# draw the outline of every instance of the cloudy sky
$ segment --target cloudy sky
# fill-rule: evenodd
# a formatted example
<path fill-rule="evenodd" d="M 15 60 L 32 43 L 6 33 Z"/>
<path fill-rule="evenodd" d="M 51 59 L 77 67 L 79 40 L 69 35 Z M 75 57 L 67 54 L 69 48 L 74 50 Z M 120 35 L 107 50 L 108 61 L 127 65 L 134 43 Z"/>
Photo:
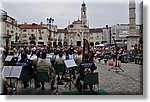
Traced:
<path fill-rule="evenodd" d="M 26 1 L 18 0 L 1 0 L 1 9 L 7 11 L 8 15 L 12 16 L 14 18 L 19 22 L 17 23 L 25 23 L 23 22 L 32 23 L 40 23 L 41 21 L 45 23 L 46 23 L 46 18 L 52 17 L 55 21 L 54 20 L 54 24 L 58 25 L 58 28 L 63 28 L 67 27 L 68 23 L 78 19 L 80 16 L 81 5 L 83 1 L 83 0 L 24 0 Z M 107 24 L 110 26 L 120 23 L 129 23 L 128 16 L 129 12 L 128 8 L 129 2 L 128 0 L 84 0 L 85 3 L 86 3 L 88 16 L 89 24 L 89 25 L 91 28 L 96 27 L 105 27 L 106 23 Z M 139 15 L 140 17 L 139 10 L 139 3 L 143 0 L 136 0 L 136 11 L 137 23 L 139 23 Z"/>

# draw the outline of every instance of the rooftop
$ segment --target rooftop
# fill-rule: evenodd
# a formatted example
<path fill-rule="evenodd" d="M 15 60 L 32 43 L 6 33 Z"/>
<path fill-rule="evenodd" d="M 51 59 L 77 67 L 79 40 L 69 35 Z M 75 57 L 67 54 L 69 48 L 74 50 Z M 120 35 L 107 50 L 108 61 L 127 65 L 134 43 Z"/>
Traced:
<path fill-rule="evenodd" d="M 44 27 L 44 26 L 33 23 L 31 24 L 20 24 L 19 26 L 20 28 L 29 29 L 46 29 L 48 27 Z"/>
<path fill-rule="evenodd" d="M 67 33 L 67 29 L 57 29 L 57 32 L 60 33 Z"/>
<path fill-rule="evenodd" d="M 90 34 L 91 33 L 94 33 L 103 32 L 103 29 L 101 28 L 92 28 L 94 29 L 89 29 Z"/>

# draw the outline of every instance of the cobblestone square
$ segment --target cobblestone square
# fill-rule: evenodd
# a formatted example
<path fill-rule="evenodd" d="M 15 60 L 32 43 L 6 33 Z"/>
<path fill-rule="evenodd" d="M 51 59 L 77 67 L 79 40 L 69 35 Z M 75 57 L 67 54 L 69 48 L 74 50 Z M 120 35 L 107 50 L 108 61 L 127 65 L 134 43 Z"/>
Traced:
<path fill-rule="evenodd" d="M 110 68 L 109 66 L 102 63 L 100 63 L 97 61 L 96 63 L 97 67 L 98 67 L 96 71 L 99 72 L 99 87 L 102 91 L 103 90 L 107 91 L 109 95 L 142 95 L 143 93 L 143 69 L 142 65 L 131 63 L 123 63 L 122 62 L 121 67 L 124 71 L 123 73 L 121 70 L 119 72 L 115 72 L 114 68 L 109 71 L 107 70 Z M 17 91 L 14 91 L 14 94 L 22 95 L 20 94 L 27 95 L 47 95 L 51 95 L 55 94 L 56 90 L 52 91 L 51 92 L 49 83 L 46 83 L 46 89 L 47 90 L 43 91 L 40 89 L 35 89 L 34 86 L 33 81 L 35 80 L 32 80 L 32 82 L 31 87 L 24 89 L 21 84 L 21 82 L 18 83 L 18 86 Z M 64 82 L 64 85 L 59 85 L 58 89 L 60 94 L 64 93 L 62 92 L 66 92 L 73 91 L 71 92 L 77 91 L 76 87 L 72 84 L 72 86 L 71 90 L 69 90 L 69 86 L 65 87 L 63 86 L 67 83 Z M 74 82 L 77 80 L 73 80 Z M 77 74 L 76 76 L 78 76 Z"/>

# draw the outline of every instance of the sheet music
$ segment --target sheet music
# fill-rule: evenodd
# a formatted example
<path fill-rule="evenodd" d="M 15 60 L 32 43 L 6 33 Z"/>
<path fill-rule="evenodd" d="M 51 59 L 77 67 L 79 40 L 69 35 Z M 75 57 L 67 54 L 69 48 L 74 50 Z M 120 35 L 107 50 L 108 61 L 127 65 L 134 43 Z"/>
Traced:
<path fill-rule="evenodd" d="M 52 54 L 47 54 L 46 59 L 46 60 L 50 61 L 52 59 L 53 55 Z"/>
<path fill-rule="evenodd" d="M 63 54 L 62 59 L 65 60 L 66 58 L 65 54 L 64 56 Z"/>
<path fill-rule="evenodd" d="M 56 55 L 56 59 L 60 58 L 59 57 L 59 55 Z"/>
<path fill-rule="evenodd" d="M 12 66 L 4 66 L 2 71 L 2 75 L 5 77 L 9 77 L 12 69 Z"/>
<path fill-rule="evenodd" d="M 20 75 L 22 70 L 22 66 L 13 66 L 13 67 L 10 77 L 16 78 L 20 78 Z"/>
<path fill-rule="evenodd" d="M 69 55 L 69 59 L 73 59 L 73 54 L 71 55 Z"/>
<path fill-rule="evenodd" d="M 53 55 L 51 54 L 47 54 L 47 56 L 45 57 L 52 58 Z"/>
<path fill-rule="evenodd" d="M 20 78 L 20 75 L 22 70 L 22 66 L 4 66 L 2 71 L 2 75 L 5 77 L 6 77 L 10 78 L 8 77 L 12 78 L 10 77 L 15 78 Z"/>
<path fill-rule="evenodd" d="M 18 61 L 22 60 L 21 59 L 21 53 L 18 57 Z"/>
<path fill-rule="evenodd" d="M 30 56 L 32 55 L 27 54 L 27 59 L 30 59 Z"/>
<path fill-rule="evenodd" d="M 26 63 L 22 63 L 18 62 L 15 64 L 18 66 L 22 66 L 26 65 Z"/>
<path fill-rule="evenodd" d="M 29 59 L 32 60 L 33 60 L 37 58 L 37 57 L 38 56 L 34 55 Z"/>
<path fill-rule="evenodd" d="M 73 59 L 76 60 L 77 59 L 77 55 L 75 54 L 73 54 Z"/>
<path fill-rule="evenodd" d="M 6 61 L 11 61 L 13 57 L 14 56 L 8 55 L 5 60 Z"/>
<path fill-rule="evenodd" d="M 77 66 L 74 60 L 72 59 L 70 60 L 65 60 L 64 62 L 67 68 L 69 68 Z"/>
<path fill-rule="evenodd" d="M 14 55 L 14 57 L 18 57 L 19 54 L 18 53 Z"/>

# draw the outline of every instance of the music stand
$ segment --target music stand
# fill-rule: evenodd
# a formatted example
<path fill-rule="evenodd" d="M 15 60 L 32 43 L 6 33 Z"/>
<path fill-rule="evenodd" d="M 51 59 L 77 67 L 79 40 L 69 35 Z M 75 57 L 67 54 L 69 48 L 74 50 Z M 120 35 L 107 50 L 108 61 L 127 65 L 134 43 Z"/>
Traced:
<path fill-rule="evenodd" d="M 5 65 L 9 65 L 10 66 L 14 64 L 15 63 L 12 63 L 13 56 L 11 55 L 7 55 L 7 57 L 5 59 Z"/>
<path fill-rule="evenodd" d="M 21 73 L 22 69 L 22 66 L 4 66 L 2 72 L 3 77 L 10 79 L 10 87 L 13 88 L 15 88 L 13 84 L 15 84 L 11 82 L 11 79 L 15 79 L 20 78 Z M 15 90 L 16 89 L 14 89 L 14 90 Z"/>
<path fill-rule="evenodd" d="M 11 62 L 10 61 L 12 60 L 13 56 L 12 55 L 8 55 L 5 59 L 5 61 Z"/>
<path fill-rule="evenodd" d="M 118 47 L 116 43 L 116 40 L 114 38 L 113 36 L 114 44 L 115 42 L 116 52 L 116 57 L 115 66 L 114 66 L 107 70 L 110 71 L 111 69 L 115 69 L 117 73 L 118 71 L 119 73 L 118 69 L 122 70 L 124 73 L 124 70 L 120 67 L 122 66 L 118 66 L 117 61 L 118 57 L 117 59 L 118 53 Z"/>
<path fill-rule="evenodd" d="M 30 60 L 32 60 L 32 61 L 38 57 L 34 54 L 35 55 L 31 56 Z"/>
<path fill-rule="evenodd" d="M 68 78 L 70 78 L 65 85 L 65 88 L 69 83 L 69 90 L 71 90 L 71 83 L 73 83 L 75 85 L 72 79 L 72 72 L 75 66 L 76 67 L 77 66 L 74 60 L 72 59 L 70 60 L 65 60 L 64 62 L 66 66 L 69 71 L 70 77 Z"/>

